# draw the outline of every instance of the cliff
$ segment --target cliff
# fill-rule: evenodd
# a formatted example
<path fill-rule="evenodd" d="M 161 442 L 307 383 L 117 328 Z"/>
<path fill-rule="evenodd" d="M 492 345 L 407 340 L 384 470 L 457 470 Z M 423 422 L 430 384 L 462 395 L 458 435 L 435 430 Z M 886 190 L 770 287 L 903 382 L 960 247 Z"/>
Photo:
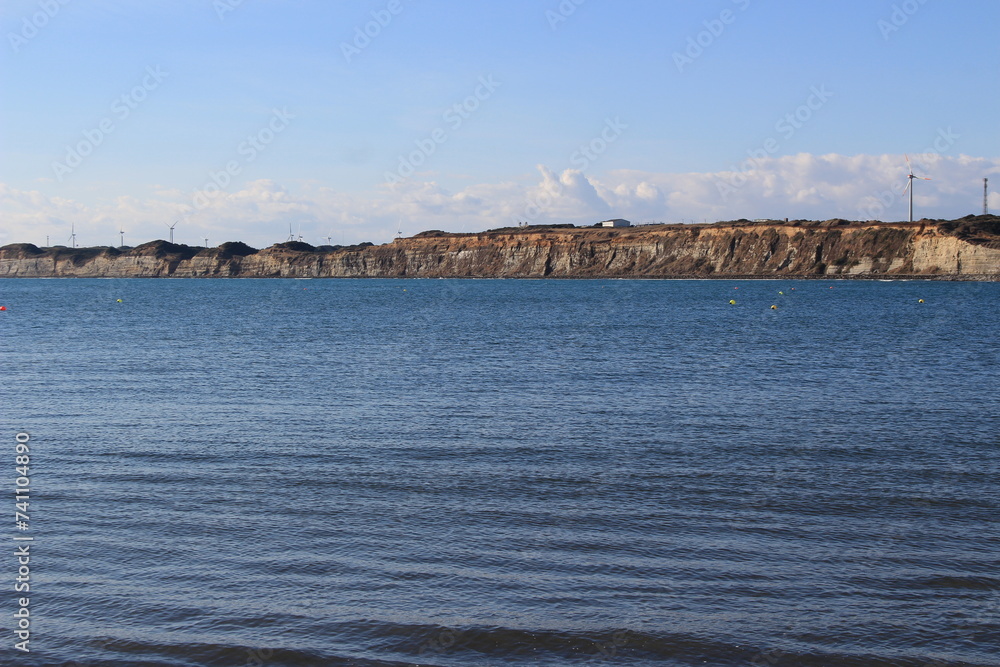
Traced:
<path fill-rule="evenodd" d="M 916 223 L 860 223 L 843 221 L 735 222 L 700 225 L 662 225 L 612 229 L 563 226 L 502 229 L 473 234 L 428 232 L 380 246 L 314 247 L 301 243 L 283 243 L 259 251 L 241 243 L 228 243 L 216 248 L 197 248 L 158 241 L 127 249 L 58 247 L 42 249 L 27 243 L 0 247 L 0 277 L 402 277 L 609 278 L 916 277 L 1000 281 L 1000 217 L 972 216 L 955 221 L 923 221 Z"/>

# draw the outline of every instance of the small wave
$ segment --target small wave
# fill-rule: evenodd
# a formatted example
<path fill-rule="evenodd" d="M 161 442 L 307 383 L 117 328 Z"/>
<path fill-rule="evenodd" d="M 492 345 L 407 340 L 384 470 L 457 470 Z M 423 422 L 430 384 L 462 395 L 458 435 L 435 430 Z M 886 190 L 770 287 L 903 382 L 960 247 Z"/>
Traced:
<path fill-rule="evenodd" d="M 981 576 L 935 576 L 919 580 L 915 583 L 920 586 L 932 588 L 957 589 L 983 591 L 1000 591 L 1000 579 L 995 577 Z"/>

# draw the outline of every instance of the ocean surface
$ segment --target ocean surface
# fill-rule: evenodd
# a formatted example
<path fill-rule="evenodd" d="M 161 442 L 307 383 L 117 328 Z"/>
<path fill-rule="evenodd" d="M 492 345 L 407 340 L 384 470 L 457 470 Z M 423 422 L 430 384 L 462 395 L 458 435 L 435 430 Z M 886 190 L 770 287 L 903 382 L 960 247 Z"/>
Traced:
<path fill-rule="evenodd" d="M 1000 354 L 1000 283 L 811 281 L 170 280 L 0 280 L 0 419 L 9 517 L 2 554 L 3 665 L 199 666 L 612 665 L 896 666 L 1000 665 Z M 15 540 L 30 535 L 30 654 L 15 650 Z M 19 532 L 14 525 L 15 436 L 30 436 L 30 528 Z"/>

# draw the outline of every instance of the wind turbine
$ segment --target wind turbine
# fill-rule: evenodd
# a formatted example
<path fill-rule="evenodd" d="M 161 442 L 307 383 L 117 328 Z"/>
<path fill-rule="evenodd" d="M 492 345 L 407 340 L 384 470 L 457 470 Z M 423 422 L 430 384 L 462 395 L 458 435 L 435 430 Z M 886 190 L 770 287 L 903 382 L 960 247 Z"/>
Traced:
<path fill-rule="evenodd" d="M 120 232 L 119 230 L 120 238 L 120 247 L 124 247 L 124 234 L 123 227 L 120 226 Z"/>
<path fill-rule="evenodd" d="M 175 221 L 172 225 L 167 225 L 167 223 L 163 223 L 170 229 L 169 236 L 169 242 L 172 244 L 174 241 L 173 233 L 175 228 L 179 221 Z"/>
<path fill-rule="evenodd" d="M 76 240 L 75 227 L 75 223 L 71 223 L 71 234 L 69 238 L 72 248 L 76 248 Z"/>
<path fill-rule="evenodd" d="M 287 240 L 286 238 L 286 242 L 292 242 L 295 240 L 292 228 L 292 224 L 290 222 L 289 224 L 289 234 Z"/>
<path fill-rule="evenodd" d="M 396 238 L 400 240 L 403 236 L 401 230 L 401 218 L 400 216 L 398 223 L 398 228 Z"/>
<path fill-rule="evenodd" d="M 909 169 L 908 182 L 903 192 L 904 196 L 909 189 L 909 222 L 913 223 L 913 181 L 916 179 L 929 181 L 933 179 L 923 177 L 915 176 L 913 172 L 912 165 L 907 155 L 904 155 Z"/>

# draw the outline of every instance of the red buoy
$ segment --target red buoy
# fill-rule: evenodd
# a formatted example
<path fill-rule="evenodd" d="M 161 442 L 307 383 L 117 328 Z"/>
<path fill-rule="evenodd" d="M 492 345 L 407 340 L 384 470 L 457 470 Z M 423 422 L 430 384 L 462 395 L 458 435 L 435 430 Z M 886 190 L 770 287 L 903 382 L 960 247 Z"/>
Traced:
<path fill-rule="evenodd" d="M 7 310 L 5 306 L 0 306 L 0 311 L 5 311 Z"/>

